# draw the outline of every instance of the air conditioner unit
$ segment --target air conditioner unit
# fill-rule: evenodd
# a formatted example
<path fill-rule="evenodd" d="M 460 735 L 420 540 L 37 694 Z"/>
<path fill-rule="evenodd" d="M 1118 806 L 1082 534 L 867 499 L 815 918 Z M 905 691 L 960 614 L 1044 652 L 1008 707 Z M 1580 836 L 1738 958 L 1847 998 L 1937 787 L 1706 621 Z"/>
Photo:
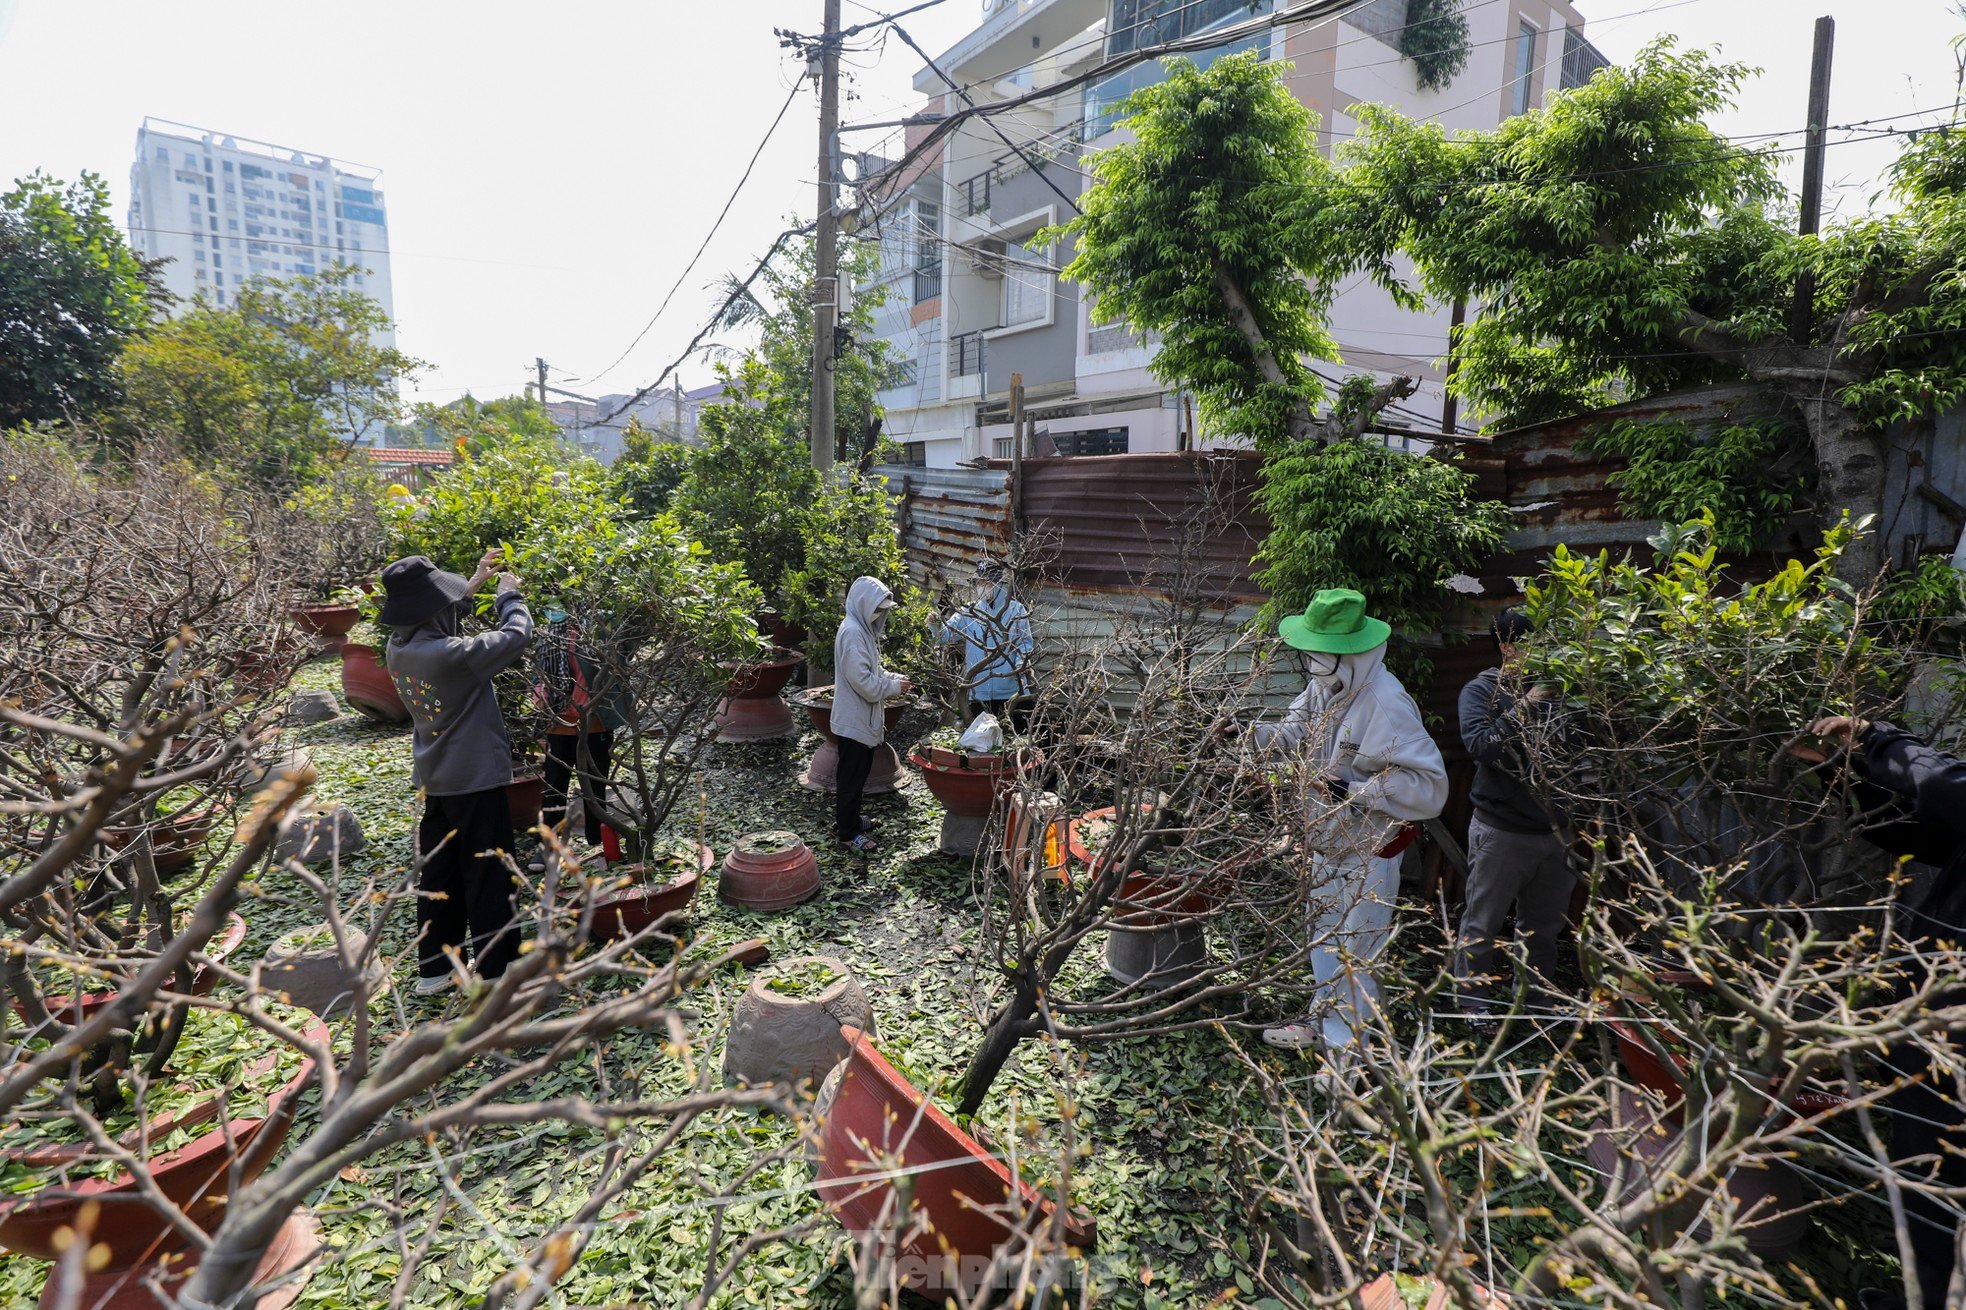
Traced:
<path fill-rule="evenodd" d="M 994 281 L 1000 280 L 1005 276 L 1004 251 L 978 246 L 966 246 L 965 253 L 969 270 L 984 279 Z"/>

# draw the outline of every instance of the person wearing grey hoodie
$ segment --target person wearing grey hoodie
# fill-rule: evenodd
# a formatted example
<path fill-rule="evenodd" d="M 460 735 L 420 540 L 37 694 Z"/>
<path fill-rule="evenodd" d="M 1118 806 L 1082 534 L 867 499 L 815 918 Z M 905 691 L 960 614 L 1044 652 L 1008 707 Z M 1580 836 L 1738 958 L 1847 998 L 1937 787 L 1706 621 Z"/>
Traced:
<path fill-rule="evenodd" d="M 889 587 L 873 577 L 861 576 L 850 586 L 834 649 L 835 684 L 831 723 L 839 751 L 836 797 L 836 836 L 858 854 L 870 854 L 876 849 L 861 811 L 864 790 L 875 752 L 884 738 L 886 702 L 913 689 L 910 680 L 885 669 L 880 651 L 889 616 L 895 605 Z"/>
<path fill-rule="evenodd" d="M 414 723 L 413 778 L 426 797 L 419 827 L 419 993 L 446 991 L 454 982 L 453 958 L 468 954 L 479 978 L 500 977 L 518 952 L 516 887 L 507 854 L 516 846 L 505 788 L 512 778 L 510 744 L 493 683 L 495 675 L 525 657 L 533 627 L 515 574 L 498 574 L 496 628 L 466 638 L 459 626 L 468 599 L 500 563 L 500 551 L 490 550 L 471 580 L 440 569 L 426 556 L 410 556 L 388 565 L 379 576 L 386 595 L 379 621 L 395 629 L 386 650 L 386 666 Z"/>

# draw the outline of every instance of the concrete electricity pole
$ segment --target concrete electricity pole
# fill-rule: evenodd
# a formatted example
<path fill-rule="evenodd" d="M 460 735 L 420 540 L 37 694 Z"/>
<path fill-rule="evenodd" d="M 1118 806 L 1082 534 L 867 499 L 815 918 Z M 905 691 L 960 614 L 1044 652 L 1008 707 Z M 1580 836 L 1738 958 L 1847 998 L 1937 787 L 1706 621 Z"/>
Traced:
<path fill-rule="evenodd" d="M 814 469 L 830 472 L 835 462 L 836 426 L 834 356 L 839 297 L 837 261 L 837 218 L 838 182 L 835 149 L 838 134 L 841 0 L 825 0 L 824 33 L 819 51 L 820 111 L 818 166 L 818 202 L 812 318 L 813 340 L 810 428 L 811 459 Z"/>
<path fill-rule="evenodd" d="M 548 365 L 542 357 L 536 357 L 536 367 L 538 379 L 537 399 L 542 408 L 546 405 L 548 396 L 547 383 Z"/>
<path fill-rule="evenodd" d="M 1817 234 L 1820 227 L 1835 22 L 1832 16 L 1818 17 L 1815 26 L 1800 212 L 1799 234 L 1806 236 Z M 1814 278 L 1806 273 L 1798 278 L 1790 335 L 1795 345 L 1806 348 L 1813 344 Z"/>

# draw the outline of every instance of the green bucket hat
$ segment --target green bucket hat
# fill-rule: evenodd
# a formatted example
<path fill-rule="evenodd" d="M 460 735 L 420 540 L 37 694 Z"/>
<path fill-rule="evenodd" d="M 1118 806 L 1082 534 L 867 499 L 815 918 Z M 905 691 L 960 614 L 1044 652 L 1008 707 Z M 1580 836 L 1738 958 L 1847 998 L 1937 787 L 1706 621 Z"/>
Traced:
<path fill-rule="evenodd" d="M 1327 589 L 1318 592 L 1302 614 L 1285 617 L 1279 625 L 1280 636 L 1289 645 L 1300 650 L 1341 655 L 1363 652 L 1384 644 L 1390 636 L 1390 626 L 1384 621 L 1365 615 L 1365 598 L 1359 591 L 1348 589 Z"/>

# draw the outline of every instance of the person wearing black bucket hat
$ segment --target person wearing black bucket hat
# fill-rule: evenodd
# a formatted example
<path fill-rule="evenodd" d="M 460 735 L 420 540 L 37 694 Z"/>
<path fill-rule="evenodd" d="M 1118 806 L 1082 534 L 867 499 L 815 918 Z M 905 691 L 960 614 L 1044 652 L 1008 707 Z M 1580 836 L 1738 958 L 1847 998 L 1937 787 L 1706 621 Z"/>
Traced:
<path fill-rule="evenodd" d="M 378 576 L 386 595 L 378 620 L 394 629 L 385 663 L 414 723 L 413 775 L 425 798 L 419 828 L 419 992 L 429 994 L 450 988 L 467 952 L 478 977 L 499 977 L 517 953 L 516 889 L 507 854 L 516 846 L 505 788 L 511 780 L 510 744 L 493 683 L 494 676 L 523 658 L 531 642 L 532 622 L 516 574 L 499 573 L 496 598 L 497 626 L 468 638 L 459 631 L 465 604 L 502 561 L 497 549 L 487 551 L 472 579 L 440 569 L 426 556 L 410 556 L 388 565 Z"/>

